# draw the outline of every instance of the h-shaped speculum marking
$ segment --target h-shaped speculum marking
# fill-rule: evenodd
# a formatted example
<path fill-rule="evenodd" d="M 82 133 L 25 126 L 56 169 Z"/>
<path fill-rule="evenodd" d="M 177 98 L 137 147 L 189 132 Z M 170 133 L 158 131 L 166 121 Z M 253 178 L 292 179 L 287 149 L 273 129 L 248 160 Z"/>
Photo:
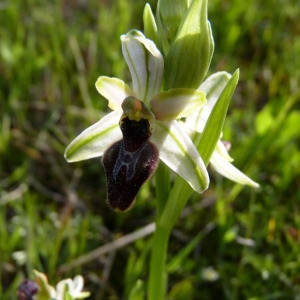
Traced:
<path fill-rule="evenodd" d="M 117 177 L 123 166 L 125 166 L 126 170 L 126 181 L 130 181 L 134 176 L 137 162 L 145 144 L 143 144 L 134 152 L 126 151 L 125 149 L 124 142 L 122 139 L 121 144 L 121 146 L 118 157 L 113 170 L 113 176 L 114 180 L 117 180 Z"/>

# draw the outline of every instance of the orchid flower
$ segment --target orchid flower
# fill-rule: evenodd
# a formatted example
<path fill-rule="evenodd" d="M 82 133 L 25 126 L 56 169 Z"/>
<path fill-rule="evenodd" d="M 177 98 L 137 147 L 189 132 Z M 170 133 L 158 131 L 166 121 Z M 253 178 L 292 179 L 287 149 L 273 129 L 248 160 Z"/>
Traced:
<path fill-rule="evenodd" d="M 90 292 L 82 291 L 84 285 L 84 281 L 82 275 L 77 275 L 73 280 L 69 278 L 68 279 L 64 279 L 57 283 L 56 288 L 55 288 L 48 283 L 48 280 L 45 274 L 34 270 L 35 277 L 35 281 L 38 287 L 37 294 L 34 299 L 39 300 L 70 300 L 82 299 L 86 298 L 90 296 Z"/>
<path fill-rule="evenodd" d="M 69 278 L 61 281 L 57 284 L 56 289 L 56 299 L 58 300 L 73 299 L 82 299 L 86 298 L 90 296 L 90 292 L 84 292 L 82 291 L 84 284 L 83 278 L 81 275 L 77 275 L 73 280 Z M 66 295 L 70 296 L 68 297 L 70 298 L 66 298 Z"/>
<path fill-rule="evenodd" d="M 84 131 L 70 143 L 65 152 L 65 157 L 68 162 L 73 162 L 91 158 L 103 156 L 102 161 L 107 179 L 108 204 L 114 209 L 124 211 L 131 207 L 141 186 L 155 170 L 160 159 L 171 169 L 185 179 L 196 192 L 201 193 L 208 187 L 209 179 L 206 168 L 198 152 L 179 119 L 186 117 L 196 110 L 200 109 L 206 102 L 205 93 L 201 90 L 186 88 L 176 88 L 161 92 L 164 63 L 163 57 L 153 42 L 145 37 L 140 31 L 133 30 L 125 35 L 121 35 L 122 51 L 131 74 L 133 89 L 120 79 L 102 76 L 97 79 L 96 86 L 98 92 L 108 100 L 108 105 L 113 111 L 106 115 L 96 123 Z"/>
<path fill-rule="evenodd" d="M 190 134 L 195 132 L 199 133 L 203 132 L 203 130 L 206 124 L 211 112 L 220 96 L 224 88 L 231 77 L 230 73 L 224 72 L 217 72 L 209 77 L 200 85 L 199 90 L 206 92 L 207 98 L 207 102 L 203 108 L 200 108 L 187 117 L 185 123 Z M 233 160 L 228 153 L 227 148 L 221 140 L 219 140 L 216 145 L 216 147 L 210 159 L 210 163 L 214 170 L 223 176 L 231 180 L 244 185 L 248 185 L 257 188 L 259 185 L 248 177 L 234 166 L 231 163 Z"/>

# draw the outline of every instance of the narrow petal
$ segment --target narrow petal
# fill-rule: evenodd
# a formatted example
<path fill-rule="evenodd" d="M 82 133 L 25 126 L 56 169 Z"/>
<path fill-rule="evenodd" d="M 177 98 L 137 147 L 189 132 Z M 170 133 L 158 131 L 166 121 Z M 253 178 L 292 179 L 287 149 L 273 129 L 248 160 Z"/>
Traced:
<path fill-rule="evenodd" d="M 122 110 L 121 105 L 124 99 L 129 96 L 135 96 L 134 92 L 130 89 L 128 85 L 125 84 L 125 82 L 117 78 L 108 77 L 104 76 L 100 76 L 96 82 L 96 88 L 101 95 L 106 98 L 109 102 L 108 106 L 113 110 L 119 111 L 121 114 Z"/>
<path fill-rule="evenodd" d="M 133 30 L 125 35 L 121 35 L 122 48 L 123 54 L 129 68 L 132 78 L 134 92 L 136 93 L 138 98 L 148 104 L 152 97 L 159 92 L 161 84 L 164 65 L 163 58 L 156 46 L 152 41 L 146 38 L 140 31 Z"/>
<path fill-rule="evenodd" d="M 118 140 L 122 139 L 122 134 L 118 124 L 121 116 L 118 112 L 111 112 L 105 116 L 99 121 L 85 130 L 70 143 L 65 152 L 65 159 L 69 162 L 73 162 L 92 158 L 102 156 L 105 150 L 111 145 Z"/>
<path fill-rule="evenodd" d="M 231 77 L 230 73 L 224 72 L 217 72 L 209 77 L 203 82 L 199 88 L 199 90 L 206 92 L 207 103 L 204 107 L 197 110 L 187 118 L 186 122 L 187 126 L 188 126 L 199 132 L 202 132 L 205 125 L 213 108 L 222 92 L 227 83 Z"/>
<path fill-rule="evenodd" d="M 201 91 L 193 89 L 189 89 L 183 88 L 184 89 L 177 88 L 179 89 L 172 89 L 168 91 L 157 94 L 151 101 L 151 107 L 156 119 L 164 121 L 169 121 L 184 117 L 186 117 L 196 110 L 201 109 L 206 102 L 205 93 Z"/>
<path fill-rule="evenodd" d="M 193 189 L 199 193 L 201 193 L 208 187 L 209 179 L 206 168 L 193 143 L 177 121 L 173 121 L 168 123 L 156 121 L 155 126 L 155 130 L 150 140 L 154 142 L 159 149 L 160 153 L 160 159 L 189 183 Z"/>
<path fill-rule="evenodd" d="M 248 177 L 234 166 L 225 158 L 220 154 L 218 152 L 214 151 L 211 158 L 210 162 L 212 166 L 215 170 L 217 172 L 223 176 L 233 181 L 244 185 L 248 185 L 257 188 L 259 187 L 259 185 Z"/>

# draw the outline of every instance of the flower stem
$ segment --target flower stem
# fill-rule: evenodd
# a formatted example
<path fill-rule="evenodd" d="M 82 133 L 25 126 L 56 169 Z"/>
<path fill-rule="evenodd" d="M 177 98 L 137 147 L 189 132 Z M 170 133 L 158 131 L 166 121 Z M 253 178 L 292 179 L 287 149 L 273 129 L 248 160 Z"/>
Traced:
<path fill-rule="evenodd" d="M 164 300 L 167 288 L 167 281 L 166 262 L 169 237 L 173 227 L 188 199 L 192 190 L 188 184 L 180 177 L 177 177 L 173 188 L 166 193 L 157 194 L 157 200 L 160 204 L 164 203 L 163 210 L 161 206 L 160 212 L 157 212 L 156 225 L 156 230 L 153 238 L 151 255 L 150 266 L 150 273 L 148 287 L 148 300 Z M 164 169 L 158 169 L 157 180 L 161 180 L 163 174 L 167 174 Z M 165 198 L 160 200 L 160 196 Z"/>
<path fill-rule="evenodd" d="M 168 199 L 166 203 L 165 208 L 160 218 L 159 222 L 160 226 L 167 228 L 171 232 L 172 229 L 186 204 L 187 201 L 191 195 L 193 190 L 190 186 L 185 180 L 178 176 L 177 177 L 174 184 L 168 196 Z"/>
<path fill-rule="evenodd" d="M 157 202 L 156 229 L 153 240 L 150 265 L 150 275 L 148 287 L 148 300 L 161 300 L 165 299 L 166 287 L 166 261 L 169 237 L 171 231 L 185 205 L 192 193 L 192 188 L 181 177 L 177 177 L 172 188 L 164 188 L 163 179 L 166 174 L 164 165 L 157 170 Z M 212 111 L 201 136 L 197 136 L 194 143 L 200 153 L 205 165 L 208 165 L 210 158 L 221 133 L 223 125 L 229 102 L 236 86 L 240 72 L 236 71 L 228 82 Z"/>
<path fill-rule="evenodd" d="M 148 286 L 148 295 L 147 299 L 152 300 L 161 300 L 165 299 L 166 287 L 166 278 L 165 267 L 168 244 L 169 237 L 170 233 L 170 227 L 164 227 L 160 225 L 160 220 L 165 208 L 170 192 L 170 171 L 167 166 L 162 163 L 160 163 L 156 171 L 155 177 L 156 189 L 156 205 L 157 209 L 156 214 L 156 229 L 153 237 L 151 254 L 149 279 Z"/>
<path fill-rule="evenodd" d="M 155 179 L 156 191 L 156 209 L 157 207 L 156 215 L 156 219 L 158 220 L 163 212 L 170 192 L 170 185 L 171 187 L 170 178 L 170 174 L 171 174 L 170 170 L 164 163 L 160 162 L 156 171 Z"/>
<path fill-rule="evenodd" d="M 147 300 L 164 300 L 166 291 L 166 281 L 166 275 L 167 277 L 165 263 L 166 265 L 166 260 L 168 244 L 170 232 L 169 230 L 158 225 L 155 232 L 153 240 L 152 247 L 150 266 L 150 272 L 148 288 L 148 295 Z"/>

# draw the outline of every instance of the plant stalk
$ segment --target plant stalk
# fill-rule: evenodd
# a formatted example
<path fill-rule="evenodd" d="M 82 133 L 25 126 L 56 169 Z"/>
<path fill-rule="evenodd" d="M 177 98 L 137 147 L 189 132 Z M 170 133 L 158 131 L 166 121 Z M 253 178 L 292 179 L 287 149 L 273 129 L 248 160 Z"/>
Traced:
<path fill-rule="evenodd" d="M 156 230 L 154 234 L 152 248 L 150 266 L 150 273 L 148 287 L 148 295 L 147 300 L 164 300 L 166 292 L 166 281 L 166 275 L 167 277 L 165 263 L 166 265 L 166 260 L 170 231 L 167 229 L 162 227 L 157 224 Z"/>

